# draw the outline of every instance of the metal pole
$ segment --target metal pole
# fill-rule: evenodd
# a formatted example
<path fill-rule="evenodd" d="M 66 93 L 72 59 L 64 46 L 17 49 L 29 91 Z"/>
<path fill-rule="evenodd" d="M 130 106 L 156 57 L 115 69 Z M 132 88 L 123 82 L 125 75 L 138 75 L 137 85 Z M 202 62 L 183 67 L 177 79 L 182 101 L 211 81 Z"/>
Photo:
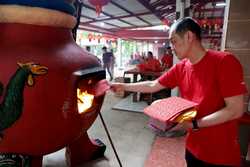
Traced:
<path fill-rule="evenodd" d="M 102 125 L 103 123 L 104 128 L 109 140 L 113 150 L 115 154 L 115 155 L 120 167 L 122 167 L 122 165 L 116 150 L 111 138 L 111 137 L 108 130 L 103 118 L 101 113 L 99 111 L 99 115 L 101 119 Z"/>

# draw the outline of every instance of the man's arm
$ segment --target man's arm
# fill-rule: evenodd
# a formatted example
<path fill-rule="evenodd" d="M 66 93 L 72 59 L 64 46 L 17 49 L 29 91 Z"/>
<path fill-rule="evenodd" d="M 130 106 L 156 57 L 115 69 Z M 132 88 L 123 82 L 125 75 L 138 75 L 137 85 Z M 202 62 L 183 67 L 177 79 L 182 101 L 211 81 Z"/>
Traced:
<path fill-rule="evenodd" d="M 239 95 L 230 97 L 224 99 L 225 101 L 225 107 L 220 110 L 217 111 L 200 119 L 197 120 L 197 123 L 199 128 L 203 128 L 212 126 L 224 123 L 234 119 L 240 118 L 243 115 L 244 111 L 244 95 Z M 187 121 L 189 122 L 184 122 L 180 124 L 171 130 L 186 129 L 194 128 L 192 122 Z"/>
<path fill-rule="evenodd" d="M 207 127 L 224 123 L 231 120 L 239 118 L 243 115 L 244 111 L 244 95 L 236 95 L 238 96 L 229 97 L 224 99 L 225 101 L 225 107 L 220 110 L 219 110 L 216 112 L 206 116 L 198 120 L 198 126 L 202 128 L 203 127 Z"/>
<path fill-rule="evenodd" d="M 123 91 L 140 92 L 149 93 L 153 93 L 165 88 L 165 87 L 161 85 L 158 81 L 159 80 L 155 80 L 153 81 L 146 81 L 134 83 L 112 83 L 111 86 L 112 90 L 116 92 L 119 91 Z"/>

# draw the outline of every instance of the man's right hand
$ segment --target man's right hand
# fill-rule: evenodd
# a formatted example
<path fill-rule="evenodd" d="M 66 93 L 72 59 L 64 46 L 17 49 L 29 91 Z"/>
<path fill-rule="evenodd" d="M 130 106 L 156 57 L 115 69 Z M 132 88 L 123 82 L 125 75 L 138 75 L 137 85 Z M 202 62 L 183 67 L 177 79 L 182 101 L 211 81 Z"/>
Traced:
<path fill-rule="evenodd" d="M 111 90 L 116 93 L 120 93 L 125 91 L 125 84 L 123 83 L 111 83 L 110 87 L 111 85 Z"/>

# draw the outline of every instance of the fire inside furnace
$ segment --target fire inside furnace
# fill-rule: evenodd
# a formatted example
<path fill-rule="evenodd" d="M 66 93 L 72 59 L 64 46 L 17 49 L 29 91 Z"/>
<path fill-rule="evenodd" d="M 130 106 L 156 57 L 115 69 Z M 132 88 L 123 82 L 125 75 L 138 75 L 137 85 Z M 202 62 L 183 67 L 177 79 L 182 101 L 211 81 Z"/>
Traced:
<path fill-rule="evenodd" d="M 78 111 L 80 114 L 87 111 L 92 105 L 93 104 L 94 96 L 95 95 L 90 94 L 89 95 L 87 91 L 81 91 L 78 87 L 77 92 L 77 99 L 78 107 Z"/>

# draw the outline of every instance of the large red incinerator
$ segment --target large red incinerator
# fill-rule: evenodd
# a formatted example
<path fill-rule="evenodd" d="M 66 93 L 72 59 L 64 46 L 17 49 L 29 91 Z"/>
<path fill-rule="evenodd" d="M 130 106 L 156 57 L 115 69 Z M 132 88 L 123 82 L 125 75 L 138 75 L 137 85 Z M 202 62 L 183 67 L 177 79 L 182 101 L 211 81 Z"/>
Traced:
<path fill-rule="evenodd" d="M 71 2 L 60 0 L 47 1 L 39 0 L 35 1 L 23 0 L 1 0 L 0 5 L 0 83 L 1 102 L 0 107 L 0 129 L 1 133 L 0 150 L 0 166 L 8 163 L 13 166 L 32 166 L 37 167 L 42 166 L 42 159 L 43 155 L 54 152 L 62 148 L 66 147 L 66 158 L 69 166 L 75 166 L 91 159 L 103 156 L 105 149 L 105 145 L 97 144 L 89 139 L 87 131 L 95 120 L 101 108 L 104 96 L 102 95 L 97 97 L 93 93 L 93 88 L 97 82 L 105 78 L 105 72 L 102 68 L 96 57 L 88 53 L 78 46 L 73 39 L 71 31 L 75 24 L 74 9 Z"/>

